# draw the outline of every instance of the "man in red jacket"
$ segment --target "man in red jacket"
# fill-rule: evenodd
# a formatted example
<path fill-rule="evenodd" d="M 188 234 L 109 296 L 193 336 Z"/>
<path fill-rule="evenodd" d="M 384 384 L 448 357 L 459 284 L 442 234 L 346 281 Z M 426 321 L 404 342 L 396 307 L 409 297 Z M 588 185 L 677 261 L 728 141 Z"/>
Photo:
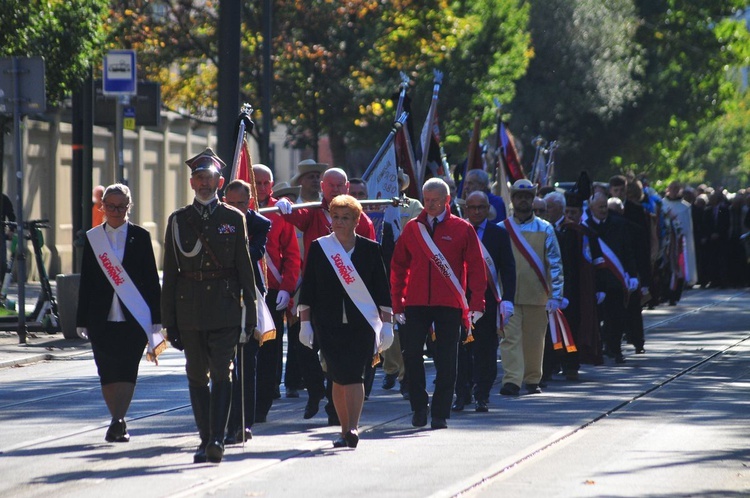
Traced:
<path fill-rule="evenodd" d="M 462 323 L 468 327 L 482 317 L 484 306 L 484 293 L 487 283 L 480 246 L 475 230 L 468 222 L 451 214 L 449 208 L 450 197 L 448 185 L 440 178 L 432 178 L 423 185 L 424 209 L 420 215 L 406 224 L 396 244 L 391 262 L 391 286 L 394 314 L 401 327 L 401 342 L 406 373 L 410 380 L 409 385 L 410 402 L 413 411 L 412 426 L 421 427 L 426 426 L 429 404 L 423 359 L 423 350 L 430 327 L 434 326 L 435 341 L 434 358 L 436 377 L 431 410 L 431 428 L 436 429 L 446 428 L 454 393 L 457 365 L 457 349 Z M 471 290 L 471 302 L 466 301 L 467 290 Z"/>
<path fill-rule="evenodd" d="M 271 385 L 270 379 L 272 375 L 274 390 L 278 389 L 283 361 L 283 345 L 284 317 L 300 275 L 301 259 L 294 226 L 289 223 L 278 213 L 268 213 L 267 218 L 272 222 L 270 231 L 267 236 L 265 261 L 260 270 L 263 270 L 267 291 L 265 299 L 274 321 L 276 332 L 276 337 L 267 348 L 260 348 L 257 367 L 259 380 L 268 378 L 266 385 Z M 275 206 L 277 199 L 272 197 L 274 184 L 272 170 L 263 164 L 253 164 L 257 196 L 257 208 L 253 199 L 252 208 L 256 209 Z M 265 422 L 272 403 L 272 398 L 264 397 L 265 403 L 256 404 L 255 422 Z M 288 353 L 287 367 L 297 368 L 297 358 Z"/>

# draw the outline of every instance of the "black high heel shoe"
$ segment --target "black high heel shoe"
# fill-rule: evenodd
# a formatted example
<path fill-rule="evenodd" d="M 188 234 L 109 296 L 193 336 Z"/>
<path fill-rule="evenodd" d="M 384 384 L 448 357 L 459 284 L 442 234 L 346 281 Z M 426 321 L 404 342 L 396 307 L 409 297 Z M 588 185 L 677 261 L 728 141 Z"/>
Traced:
<path fill-rule="evenodd" d="M 346 439 L 344 437 L 340 437 L 333 441 L 333 447 L 336 448 L 343 448 L 348 446 Z"/>
<path fill-rule="evenodd" d="M 345 440 L 346 444 L 349 448 L 356 448 L 358 444 L 359 438 L 358 433 L 354 431 L 356 430 L 352 430 L 343 435 L 343 439 Z"/>

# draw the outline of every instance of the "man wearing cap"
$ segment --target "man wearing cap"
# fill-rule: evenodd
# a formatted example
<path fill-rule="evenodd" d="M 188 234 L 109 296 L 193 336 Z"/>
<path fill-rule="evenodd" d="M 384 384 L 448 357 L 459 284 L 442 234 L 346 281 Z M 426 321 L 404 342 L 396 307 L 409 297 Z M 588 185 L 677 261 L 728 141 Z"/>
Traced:
<path fill-rule="evenodd" d="M 537 186 L 527 179 L 516 180 L 510 191 L 514 215 L 500 224 L 510 235 L 516 267 L 516 279 L 515 310 L 501 336 L 500 348 L 504 373 L 500 393 L 504 395 L 517 396 L 523 381 L 529 394 L 540 393 L 545 336 L 549 317 L 554 319 L 562 305 L 563 295 L 563 270 L 558 242 L 551 224 L 535 216 L 532 208 Z"/>
<path fill-rule="evenodd" d="M 224 439 L 232 396 L 231 366 L 240 334 L 244 303 L 246 331 L 253 331 L 256 325 L 255 280 L 248 245 L 248 238 L 244 213 L 219 201 L 216 191 L 225 183 L 220 171 L 224 163 L 209 149 L 186 161 L 192 170 L 190 184 L 195 193 L 194 202 L 170 214 L 166 230 L 163 268 L 162 319 L 172 346 L 184 350 L 191 403 L 201 442 L 194 456 L 194 462 L 221 462 L 224 451 Z"/>
<path fill-rule="evenodd" d="M 301 261 L 294 226 L 289 223 L 278 213 L 269 213 L 268 217 L 271 221 L 271 229 L 267 237 L 265 262 L 267 289 L 266 302 L 273 318 L 276 330 L 276 339 L 268 343 L 269 349 L 261 348 L 258 357 L 258 374 L 260 378 L 273 375 L 275 388 L 280 385 L 283 360 L 283 342 L 284 318 L 288 309 L 299 278 Z M 273 175 L 271 169 L 262 164 L 253 164 L 253 170 L 256 186 L 257 204 L 252 200 L 252 205 L 258 209 L 275 206 L 276 202 Z M 287 356 L 285 385 L 287 389 L 297 388 L 301 382 L 301 376 L 296 355 L 296 348 L 288 348 Z M 267 398 L 264 402 L 259 400 L 255 410 L 256 422 L 265 422 L 273 400 Z"/>
<path fill-rule="evenodd" d="M 475 191 L 467 196 L 465 207 L 469 221 L 475 229 L 480 242 L 488 284 L 484 295 L 486 312 L 476 323 L 473 330 L 474 341 L 459 345 L 458 376 L 456 387 L 456 399 L 452 411 L 461 411 L 473 393 L 476 412 L 487 412 L 491 388 L 497 376 L 498 330 L 507 324 L 514 312 L 514 301 L 516 282 L 516 269 L 510 239 L 507 232 L 495 224 L 488 221 L 490 206 L 487 194 L 481 191 Z"/>
<path fill-rule="evenodd" d="M 307 208 L 292 210 L 292 204 L 288 199 L 282 198 L 277 201 L 276 206 L 283 215 L 286 220 L 303 232 L 303 254 L 306 254 L 312 242 L 318 238 L 332 233 L 331 219 L 328 209 L 328 205 L 335 196 L 348 193 L 349 183 L 346 173 L 341 168 L 333 168 L 325 171 L 321 177 L 320 186 L 323 198 L 320 208 Z M 323 372 L 321 368 L 313 338 L 300 335 L 299 342 L 307 347 L 299 350 L 299 355 L 305 387 L 308 391 L 308 400 L 304 414 L 305 419 L 312 418 L 318 411 L 320 402 L 326 395 Z M 373 224 L 366 214 L 361 213 L 355 232 L 359 235 L 375 241 L 375 232 Z M 338 421 L 333 404 L 329 398 L 326 408 L 331 425 L 338 425 Z M 302 265 L 304 270 L 304 260 Z"/>
<path fill-rule="evenodd" d="M 484 296 L 487 282 L 482 258 L 482 253 L 475 230 L 468 222 L 451 214 L 449 208 L 450 197 L 448 184 L 438 178 L 431 178 L 423 184 L 424 209 L 420 215 L 407 223 L 396 244 L 392 259 L 390 276 L 393 308 L 397 322 L 401 325 L 400 335 L 403 358 L 409 382 L 409 399 L 413 411 L 412 426 L 424 427 L 431 411 L 431 428 L 436 429 L 447 428 L 456 380 L 457 350 L 462 325 L 467 327 L 481 319 L 484 308 Z M 434 326 L 434 361 L 436 376 L 431 407 L 426 387 L 423 353 L 430 326 Z"/>

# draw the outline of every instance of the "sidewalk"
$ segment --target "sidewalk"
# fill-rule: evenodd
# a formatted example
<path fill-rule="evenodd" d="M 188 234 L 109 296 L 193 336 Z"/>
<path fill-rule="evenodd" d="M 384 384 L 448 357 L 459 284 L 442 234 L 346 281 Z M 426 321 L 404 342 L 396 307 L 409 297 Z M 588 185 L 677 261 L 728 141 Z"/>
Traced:
<path fill-rule="evenodd" d="M 26 344 L 19 344 L 19 338 L 15 328 L 4 323 L 0 323 L 0 369 L 64 357 L 83 354 L 90 352 L 90 342 L 80 339 L 64 339 L 62 332 L 50 334 L 42 332 L 27 332 Z M 25 306 L 27 314 L 33 311 L 38 296 L 41 288 L 39 282 L 28 282 L 25 286 Z M 8 290 L 8 299 L 18 303 L 18 288 L 14 282 Z M 56 284 L 54 280 L 50 282 L 53 292 L 56 296 Z"/>

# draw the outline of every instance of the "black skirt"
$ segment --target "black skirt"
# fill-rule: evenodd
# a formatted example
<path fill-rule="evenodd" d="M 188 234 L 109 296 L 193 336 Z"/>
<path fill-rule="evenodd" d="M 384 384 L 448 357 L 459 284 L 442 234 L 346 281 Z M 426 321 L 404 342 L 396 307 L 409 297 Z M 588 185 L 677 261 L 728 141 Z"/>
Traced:
<path fill-rule="evenodd" d="M 95 362 L 97 367 L 101 385 L 110 384 L 116 382 L 125 382 L 136 383 L 140 362 L 147 344 L 147 339 L 145 333 L 138 325 L 127 322 L 106 322 L 102 328 L 95 327 L 88 330 Z"/>
<path fill-rule="evenodd" d="M 374 331 L 369 327 L 365 330 L 359 327 L 354 327 L 348 324 L 342 324 L 337 326 L 323 325 L 316 325 L 315 332 L 320 345 L 320 351 L 326 363 L 327 373 L 332 381 L 342 385 L 364 383 L 364 372 L 367 365 L 372 361 L 374 344 Z"/>

